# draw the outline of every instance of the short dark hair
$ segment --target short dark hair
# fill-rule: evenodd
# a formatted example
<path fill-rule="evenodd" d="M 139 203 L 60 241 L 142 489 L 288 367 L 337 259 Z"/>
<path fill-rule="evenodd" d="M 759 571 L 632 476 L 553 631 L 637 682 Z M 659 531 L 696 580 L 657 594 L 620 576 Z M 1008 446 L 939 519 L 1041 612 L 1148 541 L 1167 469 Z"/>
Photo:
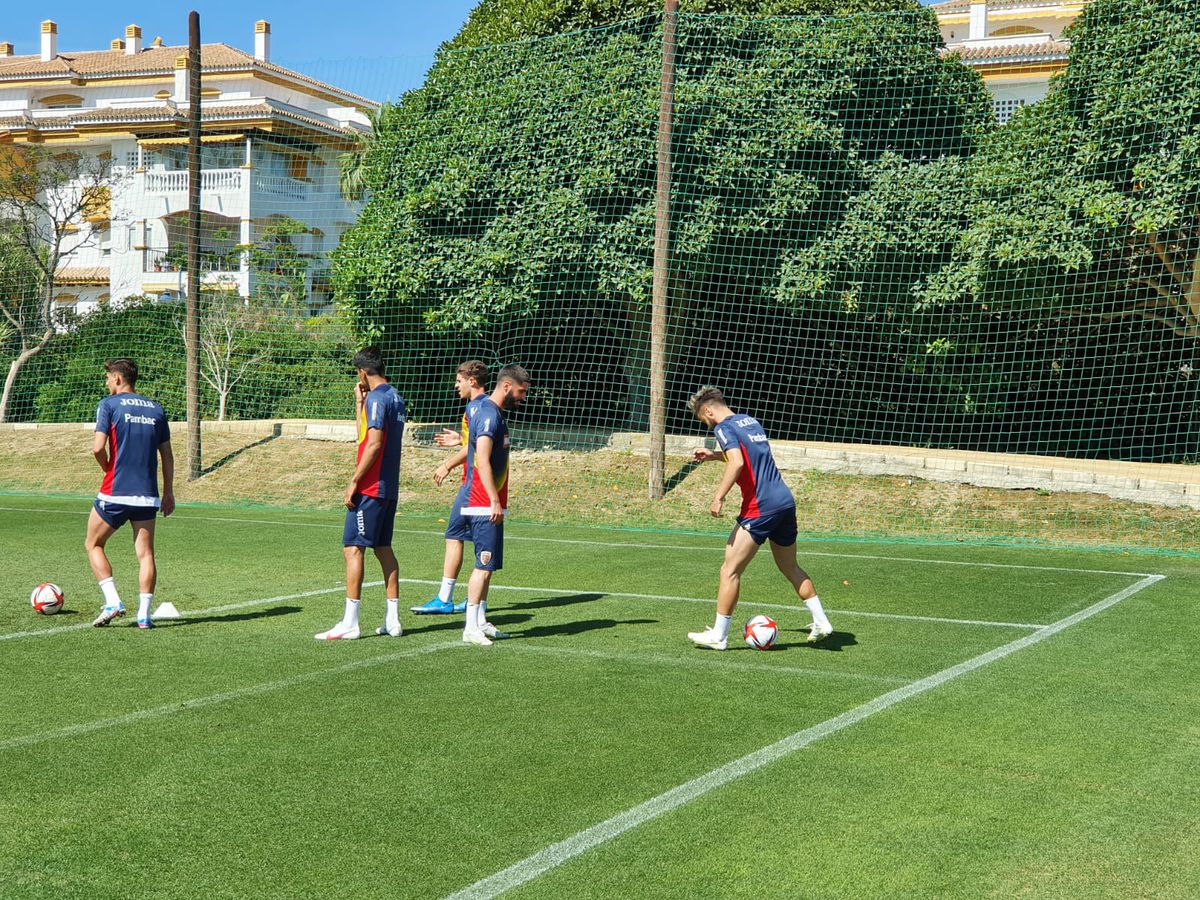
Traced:
<path fill-rule="evenodd" d="M 712 403 L 725 403 L 725 397 L 719 389 L 713 386 L 705 385 L 696 391 L 687 402 L 687 409 L 697 417 L 703 408 Z"/>
<path fill-rule="evenodd" d="M 382 377 L 386 377 L 385 367 L 380 349 L 376 346 L 369 346 L 358 351 L 353 358 L 352 365 L 357 370 L 361 369 L 371 375 Z"/>
<path fill-rule="evenodd" d="M 137 364 L 133 359 L 127 358 L 114 358 L 106 360 L 104 364 L 105 371 L 109 373 L 115 372 L 121 376 L 125 383 L 132 387 L 135 385 L 139 375 Z"/>
<path fill-rule="evenodd" d="M 497 376 L 497 382 L 503 381 L 507 380 L 523 387 L 529 386 L 531 380 L 528 371 L 521 366 L 516 364 L 508 364 L 500 369 Z"/>
<path fill-rule="evenodd" d="M 456 370 L 456 375 L 460 374 L 472 379 L 481 387 L 485 387 L 487 382 L 488 372 L 486 364 L 480 360 L 475 359 L 465 361 L 458 366 Z"/>

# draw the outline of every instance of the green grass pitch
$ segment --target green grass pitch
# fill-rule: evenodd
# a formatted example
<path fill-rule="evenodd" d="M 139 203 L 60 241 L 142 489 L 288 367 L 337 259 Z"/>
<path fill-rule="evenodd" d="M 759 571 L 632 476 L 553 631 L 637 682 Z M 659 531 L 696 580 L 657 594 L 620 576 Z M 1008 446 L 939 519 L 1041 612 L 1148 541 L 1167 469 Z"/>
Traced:
<path fill-rule="evenodd" d="M 692 648 L 685 633 L 710 624 L 722 541 L 710 536 L 509 524 L 505 570 L 495 578 L 490 618 L 513 637 L 488 649 L 461 645 L 457 617 L 413 617 L 406 609 L 432 595 L 443 546 L 438 520 L 400 515 L 395 544 L 401 564 L 404 637 L 322 645 L 311 638 L 341 615 L 340 513 L 187 506 L 159 525 L 160 598 L 187 614 L 144 634 L 127 618 L 102 631 L 88 627 L 100 604 L 81 546 L 88 500 L 0 496 L 0 686 L 0 898 L 227 898 L 508 896 L 515 897 L 1200 897 L 1199 559 L 984 547 L 801 541 L 800 552 L 839 633 L 824 649 L 803 644 L 806 617 L 764 552 L 748 571 L 734 629 L 760 611 L 781 623 L 778 649 L 757 653 L 735 639 L 725 654 Z M 137 602 L 134 562 L 127 529 L 110 544 L 122 597 Z M 28 607 L 31 587 L 54 580 L 66 591 L 65 614 L 41 618 Z M 364 592 L 364 634 L 383 619 L 380 587 Z"/>

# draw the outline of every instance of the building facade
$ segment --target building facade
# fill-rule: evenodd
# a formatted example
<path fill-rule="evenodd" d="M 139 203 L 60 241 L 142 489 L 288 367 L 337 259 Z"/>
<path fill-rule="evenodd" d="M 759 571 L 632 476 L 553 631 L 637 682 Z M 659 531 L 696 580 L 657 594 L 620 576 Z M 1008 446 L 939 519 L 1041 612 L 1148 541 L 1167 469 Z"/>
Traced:
<path fill-rule="evenodd" d="M 70 225 L 74 232 L 56 278 L 58 308 L 83 314 L 101 304 L 143 294 L 166 300 L 180 298 L 186 288 L 188 71 L 186 46 L 144 45 L 140 27 L 133 25 L 105 51 L 59 52 L 57 24 L 42 22 L 40 55 L 14 56 L 12 44 L 0 43 L 0 142 L 59 148 L 103 160 L 112 180 L 108 202 Z M 253 55 L 223 44 L 204 44 L 201 51 L 201 273 L 203 283 L 252 295 L 256 275 L 249 249 L 284 233 L 293 255 L 305 260 L 307 302 L 321 307 L 328 291 L 322 263 L 358 215 L 360 203 L 344 199 L 339 190 L 338 157 L 369 129 L 374 102 L 270 62 L 270 23 L 255 22 Z"/>
<path fill-rule="evenodd" d="M 947 52 L 955 55 L 979 72 L 993 97 L 993 108 L 998 120 L 1003 123 L 1021 106 L 1034 103 L 1046 96 L 1050 78 L 1067 65 L 1070 42 L 1063 32 L 1079 15 L 1090 0 L 947 0 L 931 5 L 937 16 Z"/>

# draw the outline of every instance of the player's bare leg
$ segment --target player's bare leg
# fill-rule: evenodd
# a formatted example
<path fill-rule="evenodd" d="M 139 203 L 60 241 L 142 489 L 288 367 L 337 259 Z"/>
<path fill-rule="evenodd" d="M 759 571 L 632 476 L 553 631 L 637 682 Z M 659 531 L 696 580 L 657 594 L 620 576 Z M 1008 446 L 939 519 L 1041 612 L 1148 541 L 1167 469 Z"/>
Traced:
<path fill-rule="evenodd" d="M 106 543 L 116 531 L 93 508 L 90 513 L 84 544 L 91 568 L 104 597 L 104 606 L 92 625 L 102 627 L 124 614 L 125 610 L 118 593 L 113 579 L 112 568 L 105 551 Z"/>
<path fill-rule="evenodd" d="M 447 538 L 445 548 L 442 580 L 437 595 L 422 605 L 411 607 L 411 611 L 419 615 L 430 614 L 450 614 L 458 611 L 453 602 L 453 593 L 461 568 L 464 552 L 464 541 Z"/>
<path fill-rule="evenodd" d="M 812 581 L 807 574 L 798 564 L 795 544 L 783 546 L 771 541 L 771 548 L 774 559 L 779 570 L 792 585 L 796 591 L 798 596 L 813 616 L 813 622 L 809 630 L 808 643 L 814 643 L 828 637 L 832 632 L 832 627 L 824 611 Z"/>
<path fill-rule="evenodd" d="M 342 620 L 332 628 L 320 633 L 315 636 L 317 640 L 356 640 L 360 634 L 358 615 L 363 580 L 364 560 L 364 547 L 346 544 L 344 551 L 346 578 L 346 591 L 345 610 Z"/>
<path fill-rule="evenodd" d="M 468 595 L 465 626 L 462 641 L 481 646 L 488 646 L 492 644 L 492 640 L 484 633 L 480 619 L 480 604 L 486 596 L 490 583 L 492 572 L 481 568 L 475 568 L 472 572 L 468 585 Z"/>
<path fill-rule="evenodd" d="M 388 546 L 375 548 L 374 553 L 381 566 L 385 585 L 386 607 L 386 613 L 384 625 L 376 629 L 376 634 L 396 637 L 400 636 L 402 632 L 398 614 L 399 592 L 399 566 L 392 548 Z"/>
<path fill-rule="evenodd" d="M 157 578 L 156 562 L 154 549 L 155 519 L 130 522 L 133 533 L 134 546 L 139 565 L 139 603 L 137 621 L 139 627 L 144 629 L 152 627 L 151 610 Z"/>
<path fill-rule="evenodd" d="M 725 557 L 721 568 L 717 597 L 717 613 L 714 625 L 705 631 L 688 633 L 688 637 L 698 645 L 720 650 L 726 649 L 730 621 L 739 599 L 741 577 L 760 547 L 744 528 L 736 527 L 731 534 L 726 546 Z"/>

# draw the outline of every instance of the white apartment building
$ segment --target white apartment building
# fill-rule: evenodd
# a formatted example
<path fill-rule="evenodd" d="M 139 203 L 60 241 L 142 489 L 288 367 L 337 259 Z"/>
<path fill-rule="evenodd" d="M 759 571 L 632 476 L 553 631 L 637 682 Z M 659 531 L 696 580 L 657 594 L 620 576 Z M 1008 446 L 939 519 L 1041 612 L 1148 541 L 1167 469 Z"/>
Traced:
<path fill-rule="evenodd" d="M 1044 98 L 1047 94 L 1050 77 L 1067 66 L 1070 43 L 1063 35 L 1064 29 L 1076 19 L 1090 0 L 947 0 L 930 5 L 936 14 L 947 51 L 979 71 L 993 98 L 993 108 L 999 121 L 1005 123 L 1016 109 Z"/>
<path fill-rule="evenodd" d="M 0 141 L 110 156 L 113 176 L 108 208 L 90 210 L 84 221 L 73 223 L 72 248 L 57 273 L 57 304 L 82 314 L 104 301 L 119 302 L 130 295 L 151 295 L 167 301 L 181 296 L 186 286 L 187 140 L 188 91 L 187 46 L 164 46 L 160 38 L 144 45 L 140 27 L 130 24 L 108 50 L 60 52 L 57 23 L 48 20 L 41 25 L 40 55 L 14 56 L 12 43 L 0 43 Z M 314 305 L 320 305 L 328 288 L 319 272 L 323 261 L 358 215 L 360 203 L 346 201 L 339 192 L 337 156 L 351 146 L 354 134 L 368 131 L 374 102 L 270 62 L 270 23 L 255 22 L 253 55 L 221 43 L 202 46 L 202 276 L 205 283 L 216 283 L 249 297 L 253 287 L 248 255 L 233 248 L 256 243 L 274 220 L 296 219 L 308 229 L 290 240 L 314 264 L 308 276 Z"/>

